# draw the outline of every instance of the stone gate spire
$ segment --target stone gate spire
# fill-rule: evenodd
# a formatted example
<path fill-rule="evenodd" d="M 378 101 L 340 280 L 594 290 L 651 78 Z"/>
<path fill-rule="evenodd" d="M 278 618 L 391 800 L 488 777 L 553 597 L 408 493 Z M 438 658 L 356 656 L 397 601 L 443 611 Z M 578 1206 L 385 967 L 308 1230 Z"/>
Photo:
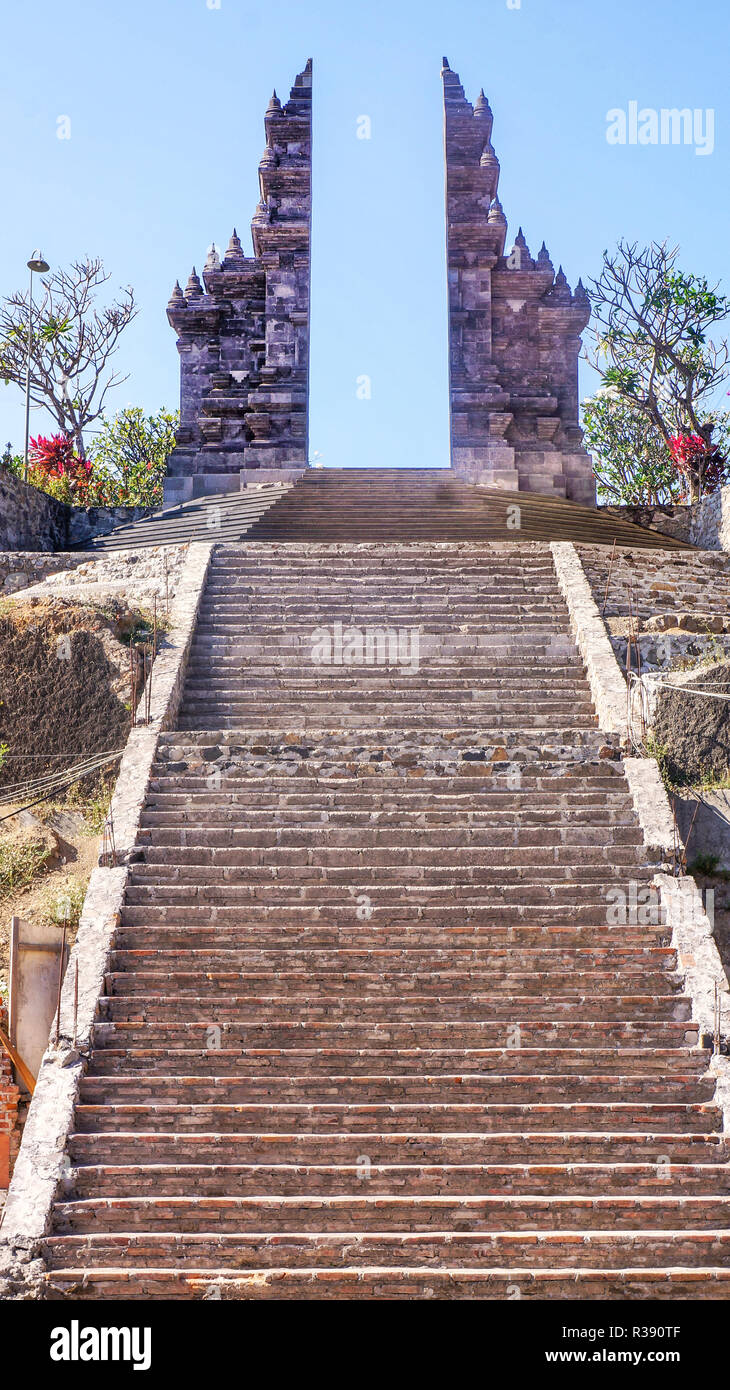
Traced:
<path fill-rule="evenodd" d="M 274 92 L 264 118 L 266 144 L 259 166 L 260 199 L 252 221 L 253 256 L 245 253 L 235 227 L 222 260 L 214 246 L 205 263 L 201 284 L 194 270 L 183 295 L 176 289 L 167 307 L 168 319 L 177 333 L 181 364 L 181 421 L 165 487 L 165 503 L 212 491 L 238 490 L 242 470 L 258 470 L 258 477 L 286 477 L 307 467 L 310 274 L 312 63 L 310 59 L 284 104 Z"/>
<path fill-rule="evenodd" d="M 521 228 L 511 249 L 506 248 L 507 221 L 498 196 L 500 165 L 492 142 L 493 114 L 483 91 L 472 107 L 457 76 L 444 57 L 442 69 L 445 133 L 451 444 L 451 466 L 468 480 L 482 484 L 562 496 L 594 505 L 595 487 L 589 456 L 583 448 L 578 416 L 578 359 L 581 332 L 589 320 L 590 304 L 581 284 L 572 295 L 561 267 L 557 277 L 545 245 L 534 261 Z"/>

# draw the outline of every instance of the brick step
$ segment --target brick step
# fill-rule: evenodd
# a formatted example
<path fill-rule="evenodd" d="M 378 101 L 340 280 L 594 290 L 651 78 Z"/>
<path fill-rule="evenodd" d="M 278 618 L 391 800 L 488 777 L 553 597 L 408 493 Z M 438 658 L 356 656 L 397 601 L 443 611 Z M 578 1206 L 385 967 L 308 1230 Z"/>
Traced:
<path fill-rule="evenodd" d="M 526 1049 L 578 1049 L 587 1053 L 586 1066 L 594 1058 L 613 1053 L 623 1059 L 624 1049 L 643 1053 L 650 1068 L 666 1066 L 665 1055 L 680 1053 L 693 1068 L 705 1066 L 705 1051 L 685 1051 L 698 1048 L 699 1024 L 690 1020 L 588 1021 L 582 1018 L 540 1021 L 519 1017 L 512 1021 L 435 1021 L 428 1016 L 414 1023 L 319 1022 L 283 1021 L 274 1015 L 257 1022 L 223 1022 L 219 1034 L 211 1033 L 211 1023 L 201 1022 L 94 1023 L 93 1029 L 94 1066 L 101 1067 L 107 1048 L 120 1058 L 130 1049 L 137 1055 L 162 1058 L 174 1049 L 206 1051 L 217 1041 L 219 1050 L 262 1049 L 311 1049 L 364 1051 L 378 1049 L 495 1049 L 500 1053 L 507 1047 L 518 1056 Z M 519 1030 L 519 1048 L 513 1047 Z"/>
<path fill-rule="evenodd" d="M 382 798 L 361 796 L 343 804 L 335 792 L 313 805 L 308 797 L 272 798 L 265 805 L 261 793 L 246 794 L 244 807 L 239 793 L 230 791 L 219 793 L 203 788 L 196 792 L 151 790 L 148 794 L 145 816 L 178 813 L 176 824 L 207 822 L 212 815 L 223 820 L 245 814 L 246 828 L 300 830 L 314 834 L 351 826 L 359 840 L 386 828 L 403 846 L 433 843 L 438 848 L 475 843 L 474 837 L 490 829 L 513 830 L 515 838 L 522 831 L 561 834 L 562 839 L 580 843 L 574 831 L 636 826 L 636 816 L 627 793 L 611 797 L 611 804 L 591 805 L 588 797 L 571 806 L 560 806 L 560 797 L 551 808 L 538 806 L 509 808 L 499 798 L 480 788 L 478 803 L 472 799 L 470 810 L 455 797 L 451 806 L 419 810 L 416 804 L 405 810 L 390 805 L 382 807 Z M 157 824 L 171 823 L 158 818 Z"/>
<path fill-rule="evenodd" d="M 187 852 L 180 855 L 168 852 L 163 861 L 146 860 L 135 865 L 131 880 L 136 883 L 217 885 L 278 880 L 292 885 L 315 880 L 333 884 L 351 881 L 353 871 L 366 876 L 387 874 L 389 882 L 416 881 L 437 885 L 449 869 L 464 883 L 508 883 L 518 869 L 521 881 L 539 878 L 543 883 L 565 880 L 569 870 L 585 870 L 585 880 L 606 882 L 606 888 L 626 867 L 636 869 L 634 881 L 643 889 L 650 884 L 639 880 L 646 872 L 646 857 L 635 844 L 616 846 L 610 859 L 612 872 L 605 874 L 611 848 L 594 844 L 549 844 L 542 846 L 493 842 L 491 846 L 427 846 L 421 849 L 405 846 L 376 844 L 348 852 L 342 845 L 331 846 L 327 839 L 311 846 L 285 842 L 299 837 L 297 832 L 281 832 L 284 842 L 239 849 L 238 863 L 229 855 L 225 865 L 219 856 L 209 864 L 191 862 Z"/>
<path fill-rule="evenodd" d="M 653 1267 L 717 1267 L 730 1269 L 730 1229 L 664 1230 L 660 1232 L 611 1230 L 466 1233 L 461 1231 L 337 1233 L 285 1232 L 175 1234 L 174 1263 L 177 1268 L 249 1269 L 369 1266 L 435 1266 L 465 1268 L 557 1269 L 574 1267 L 610 1269 Z M 51 1236 L 43 1242 L 49 1268 L 155 1267 L 170 1259 L 170 1232 Z"/>
<path fill-rule="evenodd" d="M 642 1163 L 659 1175 L 678 1164 L 722 1166 L 729 1174 L 727 1138 L 716 1132 L 661 1132 L 637 1128 L 605 1132 L 582 1129 L 549 1132 L 532 1128 L 510 1133 L 362 1132 L 355 1135 L 335 1131 L 327 1133 L 248 1133 L 142 1131 L 139 1127 L 107 1132 L 72 1132 L 67 1150 L 75 1164 L 138 1164 L 143 1153 L 146 1165 L 171 1164 L 184 1168 L 204 1162 L 218 1165 L 245 1164 L 290 1165 L 346 1165 L 357 1167 L 366 1158 L 373 1166 L 392 1165 L 398 1170 L 414 1164 L 507 1164 L 544 1170 L 552 1165 L 577 1166 L 586 1163 L 616 1164 Z"/>
<path fill-rule="evenodd" d="M 121 1079 L 151 1077 L 153 1082 L 164 1077 L 211 1078 L 242 1080 L 251 1077 L 266 1084 L 268 1078 L 317 1077 L 359 1078 L 371 1078 L 405 1076 L 409 1078 L 443 1076 L 451 1078 L 458 1074 L 467 1087 L 476 1079 L 534 1078 L 540 1086 L 552 1075 L 564 1079 L 577 1074 L 583 1081 L 607 1079 L 607 1090 L 617 1077 L 631 1086 L 649 1081 L 654 1087 L 657 1078 L 678 1088 L 695 1084 L 702 1076 L 703 1098 L 713 1098 L 715 1077 L 705 1075 L 710 1057 L 704 1049 L 688 1052 L 685 1048 L 535 1047 L 512 1047 L 435 1049 L 426 1043 L 409 1049 L 285 1048 L 265 1045 L 234 1048 L 227 1037 L 217 1045 L 215 1030 L 209 1029 L 209 1040 L 201 1042 L 200 1050 L 154 1047 L 152 1038 L 145 1038 L 145 1046 L 93 1049 L 88 1077 L 112 1076 Z"/>
<path fill-rule="evenodd" d="M 206 971 L 203 979 L 198 971 L 148 970 L 132 974 L 107 971 L 104 977 L 106 991 L 117 996 L 161 994 L 166 986 L 187 1001 L 189 995 L 212 1004 L 231 996 L 236 988 L 280 1000 L 308 995 L 312 999 L 334 995 L 351 1008 L 360 993 L 391 1003 L 415 995 L 429 999 L 460 997 L 464 992 L 512 996 L 517 989 L 527 995 L 538 994 L 549 999 L 566 992 L 566 985 L 577 994 L 614 995 L 639 984 L 658 995 L 679 992 L 681 982 L 670 974 L 639 965 L 625 967 L 620 978 L 614 970 L 580 969 L 556 963 L 553 971 L 534 972 L 492 968 L 486 970 L 446 968 L 441 970 L 373 971 L 351 969 L 345 974 L 336 971 L 284 970 Z"/>
<path fill-rule="evenodd" d="M 207 1133 L 288 1132 L 319 1134 L 329 1131 L 350 1133 L 426 1131 L 480 1134 L 502 1132 L 581 1130 L 622 1133 L 627 1127 L 650 1130 L 669 1136 L 685 1133 L 720 1132 L 723 1112 L 711 1103 L 609 1102 L 483 1103 L 397 1102 L 264 1102 L 256 1103 L 177 1104 L 139 1103 L 76 1104 L 76 1129 L 112 1132 L 126 1131 Z"/>
<path fill-rule="evenodd" d="M 487 873 L 483 883 L 461 886 L 450 895 L 447 883 L 430 887 L 403 879 L 386 884 L 354 871 L 340 886 L 333 884 L 287 885 L 267 880 L 264 898 L 253 883 L 247 892 L 244 888 L 207 889 L 129 886 L 121 920 L 126 924 L 155 923 L 200 925 L 209 913 L 213 925 L 244 921 L 251 926 L 276 920 L 282 925 L 301 924 L 312 918 L 320 923 L 337 924 L 351 922 L 356 917 L 359 896 L 366 892 L 370 914 L 381 913 L 393 922 L 412 920 L 415 914 L 421 920 L 446 926 L 496 922 L 504 926 L 521 923 L 560 924 L 605 925 L 611 904 L 599 882 L 576 886 L 568 879 L 545 886 L 534 885 L 527 875 L 522 883 L 515 874 L 510 885 L 494 885 Z M 622 883 L 619 872 L 615 882 Z"/>
<path fill-rule="evenodd" d="M 505 882 L 497 883 L 491 868 L 472 870 L 469 877 L 449 891 L 448 874 L 426 878 L 425 871 L 397 873 L 394 867 L 377 875 L 377 866 L 359 869 L 354 863 L 350 873 L 337 868 L 316 880 L 297 874 L 293 868 L 276 880 L 263 870 L 247 883 L 209 882 L 201 884 L 164 884 L 154 877 L 151 885 L 132 884 L 127 891 L 127 902 L 133 906 L 148 904 L 153 911 L 186 906 L 192 914 L 203 907 L 216 908 L 216 921 L 227 921 L 242 908 L 251 910 L 257 921 L 267 912 L 320 910 L 324 922 L 327 911 L 355 910 L 357 894 L 366 886 L 373 911 L 384 911 L 395 921 L 415 906 L 432 912 L 443 909 L 445 926 L 463 913 L 463 921 L 489 922 L 502 916 L 505 922 L 535 916 L 537 907 L 545 914 L 545 922 L 554 921 L 563 912 L 565 925 L 576 920 L 605 925 L 610 900 L 606 885 L 624 885 L 622 866 L 592 876 L 587 865 L 584 883 L 574 882 L 568 877 L 547 883 L 540 866 L 510 875 Z M 265 903 L 257 889 L 265 883 L 267 891 Z"/>
<path fill-rule="evenodd" d="M 424 1196 L 494 1194 L 512 1197 L 559 1195 L 565 1196 L 676 1197 L 730 1195 L 730 1166 L 724 1164 L 595 1163 L 515 1165 L 479 1164 L 376 1164 L 353 1164 L 173 1164 L 100 1165 L 74 1169 L 65 1180 L 63 1190 L 67 1199 L 163 1196 L 189 1197 L 191 1191 L 202 1197 L 278 1195 L 308 1198 L 352 1194 Z"/>
<path fill-rule="evenodd" d="M 60 1202 L 55 1207 L 54 1237 L 88 1234 L 100 1241 L 113 1232 L 169 1233 L 176 1236 L 214 1231 L 221 1234 L 278 1233 L 285 1235 L 353 1232 L 366 1237 L 382 1233 L 426 1234 L 451 1232 L 461 1237 L 469 1232 L 494 1234 L 569 1231 L 612 1233 L 637 1232 L 651 1233 L 652 1238 L 681 1229 L 730 1233 L 730 1197 L 722 1195 L 694 1196 L 476 1196 L 379 1195 L 305 1196 L 125 1196 Z M 727 1241 L 721 1253 L 728 1259 L 730 1245 Z"/>
<path fill-rule="evenodd" d="M 565 1020 L 634 1022 L 671 1020 L 677 1022 L 691 1019 L 691 1005 L 687 997 L 677 992 L 665 993 L 604 994 L 596 998 L 577 989 L 570 991 L 564 986 L 548 999 L 526 993 L 479 993 L 471 988 L 467 996 L 415 994 L 405 999 L 362 993 L 357 998 L 357 1021 L 385 1025 L 392 1023 L 418 1023 L 423 1017 L 440 1021 L 476 1022 L 504 1020 L 509 1024 L 524 1017 L 548 1022 L 565 1015 Z M 333 993 L 313 998 L 305 991 L 297 995 L 231 993 L 215 1000 L 215 1014 L 211 1014 L 210 1000 L 187 994 L 183 1002 L 175 995 L 161 991 L 151 994 L 103 996 L 98 1000 L 99 1020 L 163 1023 L 185 1021 L 219 1024 L 259 1024 L 265 1018 L 305 1023 L 352 1023 L 352 1000 Z"/>
<path fill-rule="evenodd" d="M 601 1270 L 583 1268 L 490 1270 L 450 1268 L 329 1268 L 315 1269 L 273 1268 L 266 1270 L 221 1269 L 214 1272 L 197 1269 L 180 1270 L 162 1265 L 143 1269 L 107 1267 L 95 1269 L 59 1267 L 45 1277 L 47 1299 L 148 1301 L 152 1299 L 197 1300 L 214 1297 L 229 1301 L 293 1300 L 297 1301 L 340 1300 L 392 1301 L 401 1300 L 497 1300 L 514 1298 L 517 1287 L 522 1297 L 536 1300 L 655 1301 L 699 1300 L 726 1301 L 730 1295 L 730 1270 L 697 1266 L 692 1269 L 653 1268 Z"/>
<path fill-rule="evenodd" d="M 269 845 L 241 850 L 238 863 L 191 864 L 185 854 L 168 853 L 168 863 L 138 862 L 131 875 L 132 884 L 157 886 L 160 890 L 177 885 L 196 885 L 196 897 L 209 887 L 276 882 L 295 890 L 304 884 L 350 885 L 354 874 L 360 879 L 380 880 L 387 874 L 389 887 L 407 883 L 435 887 L 457 875 L 463 887 L 474 884 L 498 887 L 518 879 L 522 882 L 563 883 L 574 874 L 588 883 L 611 884 L 632 869 L 635 883 L 646 871 L 645 857 L 635 845 L 617 847 L 609 861 L 610 848 L 593 845 L 516 846 L 507 844 L 470 851 L 452 847 L 420 850 L 402 847 L 401 863 L 395 846 L 390 850 L 377 845 L 349 853 L 342 847 L 330 848 L 325 840 L 324 846 Z"/>
<path fill-rule="evenodd" d="M 535 1073 L 527 1071 L 527 1058 L 515 1071 L 470 1072 L 467 1059 L 450 1059 L 449 1070 L 431 1069 L 428 1056 L 420 1063 L 412 1061 L 409 1070 L 382 1067 L 374 1073 L 338 1073 L 334 1060 L 329 1067 L 287 1075 L 285 1061 L 239 1072 L 219 1064 L 210 1075 L 184 1072 L 153 1075 L 143 1072 L 89 1074 L 80 1082 L 79 1103 L 90 1106 L 155 1105 L 296 1105 L 433 1104 L 447 1107 L 456 1103 L 482 1106 L 529 1103 L 533 1105 L 625 1102 L 635 1104 L 688 1105 L 713 1101 L 715 1078 L 681 1073 L 679 1060 L 675 1074 L 664 1076 L 640 1075 L 634 1072 L 609 1074 L 607 1068 L 581 1074 L 573 1070 L 543 1072 L 539 1059 L 534 1059 Z"/>
<path fill-rule="evenodd" d="M 172 800 L 153 793 L 142 818 L 144 826 L 194 827 L 202 835 L 208 826 L 235 826 L 241 834 L 268 835 L 269 845 L 295 845 L 319 845 L 334 851 L 343 845 L 367 849 L 379 844 L 393 848 L 475 852 L 495 844 L 517 848 L 531 837 L 534 850 L 560 844 L 578 849 L 601 843 L 605 846 L 606 826 L 616 834 L 616 845 L 638 845 L 637 816 L 625 796 L 601 812 L 592 806 L 577 806 L 572 810 L 512 809 L 504 805 L 493 806 L 491 795 L 475 791 L 482 804 L 463 814 L 458 808 L 431 813 L 432 819 L 419 810 L 381 809 L 380 799 L 372 798 L 367 809 L 326 806 L 249 808 L 248 795 L 242 804 L 241 791 L 232 793 L 222 802 L 210 795 L 200 804 L 178 791 Z M 252 838 L 251 845 L 266 848 L 267 841 Z M 249 824 L 249 814 L 257 819 Z"/>
<path fill-rule="evenodd" d="M 198 970 L 207 977 L 231 978 L 237 973 L 243 978 L 250 974 L 269 974 L 276 978 L 296 977 L 311 972 L 313 978 L 329 975 L 346 978 L 353 972 L 370 974 L 410 973 L 413 979 L 471 976 L 482 978 L 493 972 L 495 980 L 506 974 L 565 972 L 568 979 L 574 971 L 607 972 L 611 966 L 623 972 L 640 969 L 648 974 L 677 968 L 677 950 L 649 945 L 635 948 L 551 948 L 489 947 L 394 948 L 383 946 L 376 949 L 291 947 L 279 949 L 250 946 L 221 950 L 170 949 L 112 950 L 108 958 L 109 973 L 158 974 L 168 971 L 171 978 L 183 980 Z"/>
<path fill-rule="evenodd" d="M 379 925 L 372 919 L 361 923 L 329 927 L 307 925 L 300 928 L 248 930 L 244 927 L 194 927 L 118 928 L 115 934 L 115 950 L 122 951 L 189 949 L 198 950 L 253 947 L 264 949 L 298 948 L 303 949 L 359 948 L 364 949 L 442 949 L 451 946 L 470 948 L 514 946 L 520 948 L 543 947 L 561 949 L 576 947 L 612 949 L 617 940 L 623 948 L 643 948 L 649 945 L 670 946 L 671 933 L 668 927 L 631 927 L 622 925 L 609 927 L 528 927 L 450 928 L 422 927 L 418 922 L 406 927 Z"/>

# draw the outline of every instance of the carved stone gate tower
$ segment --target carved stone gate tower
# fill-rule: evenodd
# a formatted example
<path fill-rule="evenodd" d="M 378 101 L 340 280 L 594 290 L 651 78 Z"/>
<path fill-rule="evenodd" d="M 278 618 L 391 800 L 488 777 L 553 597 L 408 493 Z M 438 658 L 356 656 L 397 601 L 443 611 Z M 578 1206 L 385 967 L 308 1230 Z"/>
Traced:
<path fill-rule="evenodd" d="M 300 473 L 307 465 L 310 283 L 312 60 L 297 78 L 285 105 L 273 94 L 265 117 L 266 147 L 259 166 L 261 199 L 252 220 L 253 257 L 245 255 L 235 228 L 223 259 L 211 248 L 200 280 L 194 268 L 183 291 L 177 283 L 168 306 L 168 318 L 177 333 L 181 364 L 181 422 L 165 488 L 166 504 L 206 492 L 223 492 L 240 488 L 242 470 L 256 470 L 259 478 Z"/>
<path fill-rule="evenodd" d="M 483 92 L 472 107 L 458 79 L 445 58 L 442 73 L 444 90 L 450 366 L 451 468 L 471 483 L 564 497 L 595 506 L 595 483 L 578 420 L 578 360 L 580 336 L 589 318 L 589 300 L 580 282 L 573 294 L 561 269 L 556 273 L 545 245 L 534 260 L 520 230 L 512 250 L 505 255 L 506 219 L 497 195 L 500 165 L 491 142 L 493 116 Z M 222 261 L 212 247 L 200 280 L 194 268 L 183 291 L 177 283 L 168 306 L 168 319 L 177 332 L 181 364 L 181 422 L 165 488 L 166 504 L 208 492 L 236 491 L 245 477 L 282 480 L 299 476 L 308 464 L 312 102 L 312 64 L 310 59 L 283 106 L 274 92 L 265 117 L 266 147 L 259 168 L 261 198 L 252 222 L 253 256 L 245 255 L 235 229 Z"/>
<path fill-rule="evenodd" d="M 458 76 L 443 59 L 442 75 L 444 88 L 450 372 L 451 462 L 455 471 L 474 483 L 566 497 L 595 506 L 595 483 L 578 420 L 578 360 L 581 333 L 589 319 L 589 299 L 580 281 L 573 294 L 560 267 L 557 277 L 545 244 L 533 260 L 521 229 L 512 250 L 505 256 L 506 219 L 497 194 L 500 165 L 491 141 L 493 114 L 482 91 L 473 107 L 466 99 Z"/>

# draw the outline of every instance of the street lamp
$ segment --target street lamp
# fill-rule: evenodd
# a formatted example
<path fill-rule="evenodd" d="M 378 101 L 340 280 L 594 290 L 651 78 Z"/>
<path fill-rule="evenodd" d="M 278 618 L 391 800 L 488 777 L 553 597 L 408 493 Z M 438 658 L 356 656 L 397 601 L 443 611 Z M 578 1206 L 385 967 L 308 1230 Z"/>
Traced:
<path fill-rule="evenodd" d="M 28 480 L 29 419 L 30 407 L 30 380 L 32 337 L 32 311 L 33 273 L 46 273 L 50 267 L 43 257 L 41 251 L 36 249 L 27 263 L 30 274 L 30 282 L 28 316 L 28 335 L 26 369 L 25 412 L 24 474 L 24 482 Z"/>

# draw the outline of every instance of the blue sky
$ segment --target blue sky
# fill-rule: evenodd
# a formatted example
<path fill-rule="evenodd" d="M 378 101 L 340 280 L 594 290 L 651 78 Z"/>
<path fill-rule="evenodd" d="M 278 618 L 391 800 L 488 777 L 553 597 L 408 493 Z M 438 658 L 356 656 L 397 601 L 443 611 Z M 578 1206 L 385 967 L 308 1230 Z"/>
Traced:
<path fill-rule="evenodd" d="M 315 59 L 314 199 L 311 447 L 327 466 L 445 466 L 449 459 L 440 62 L 446 53 L 473 101 L 483 84 L 495 113 L 494 142 L 502 167 L 500 190 L 512 238 L 521 223 L 533 252 L 545 239 L 555 263 L 562 262 L 571 284 L 598 271 L 602 251 L 621 237 L 679 241 L 683 266 L 730 286 L 726 263 L 730 206 L 727 141 L 730 10 L 726 0 L 696 0 L 690 9 L 674 0 L 520 0 L 376 0 L 345 6 L 341 0 L 258 0 L 130 0 L 106 7 L 95 0 L 37 0 L 31 9 L 6 5 L 0 20 L 3 215 L 0 219 L 0 295 L 25 285 L 25 262 L 36 245 L 55 266 L 88 253 L 101 256 L 116 285 L 133 285 L 141 308 L 118 353 L 118 366 L 131 375 L 109 400 L 114 409 L 133 402 L 151 410 L 178 402 L 178 356 L 164 310 L 174 281 L 202 262 L 211 239 L 225 246 L 234 222 L 249 251 L 265 108 L 274 85 L 282 97 L 309 55 Z M 642 106 L 714 109 L 715 151 L 702 157 L 692 147 L 608 145 L 605 113 L 635 100 Z M 17 388 L 0 386 L 0 443 L 22 444 L 22 398 Z M 363 373 L 372 377 L 372 400 L 358 400 L 355 380 Z M 372 118 L 372 140 L 355 138 L 360 115 Z M 71 139 L 57 139 L 58 117 L 71 120 Z M 34 411 L 32 433 L 50 423 Z"/>

